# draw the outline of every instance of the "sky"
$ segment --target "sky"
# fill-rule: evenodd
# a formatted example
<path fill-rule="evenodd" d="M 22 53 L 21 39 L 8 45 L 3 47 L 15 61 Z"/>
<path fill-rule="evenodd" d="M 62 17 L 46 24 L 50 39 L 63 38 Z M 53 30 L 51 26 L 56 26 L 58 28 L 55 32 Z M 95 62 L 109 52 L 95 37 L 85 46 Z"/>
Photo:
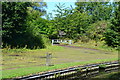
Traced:
<path fill-rule="evenodd" d="M 47 14 L 50 13 L 52 13 L 53 17 L 55 17 L 55 13 L 56 12 L 52 11 L 58 9 L 55 7 L 57 3 L 58 4 L 61 3 L 59 4 L 64 4 L 64 2 L 66 7 L 70 7 L 71 4 L 74 9 L 75 7 L 75 2 L 76 0 L 71 1 L 67 2 L 67 0 L 65 0 L 61 2 L 61 0 L 57 1 L 57 2 L 53 0 L 51 1 L 46 1 L 47 5 L 46 12 L 47 10 Z M 45 17 L 44 15 L 43 18 Z"/>
<path fill-rule="evenodd" d="M 58 9 L 54 6 L 57 4 L 61 3 L 62 5 L 64 2 L 66 7 L 70 7 L 71 4 L 73 8 L 77 7 L 75 6 L 75 2 L 78 0 L 44 0 L 42 1 L 47 3 L 47 9 L 46 7 L 47 14 L 50 13 L 52 13 L 52 16 L 55 17 L 55 13 L 56 12 L 52 11 Z M 109 1 L 113 2 L 113 0 L 111 0 Z M 42 17 L 45 18 L 45 16 Z"/>

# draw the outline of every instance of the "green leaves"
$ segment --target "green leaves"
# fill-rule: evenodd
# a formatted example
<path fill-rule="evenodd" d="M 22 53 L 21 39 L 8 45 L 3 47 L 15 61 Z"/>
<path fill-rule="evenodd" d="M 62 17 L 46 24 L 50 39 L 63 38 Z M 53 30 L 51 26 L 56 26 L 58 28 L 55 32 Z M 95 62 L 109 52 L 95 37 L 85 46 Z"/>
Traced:
<path fill-rule="evenodd" d="M 111 20 L 111 25 L 108 29 L 105 34 L 105 40 L 107 45 L 113 47 L 119 47 L 120 45 L 120 22 L 119 24 L 120 20 L 120 16 L 117 15 L 120 15 L 120 2 L 116 2 L 116 3 L 118 6 L 118 8 L 116 8 L 115 13 L 114 19 L 113 17 Z"/>
<path fill-rule="evenodd" d="M 3 47 L 5 47 L 5 45 L 11 45 L 11 48 L 17 47 L 18 48 L 23 47 L 26 45 L 27 45 L 27 48 L 31 48 L 31 49 L 39 47 L 39 48 L 43 48 L 44 46 L 44 41 L 43 43 L 42 38 L 40 34 L 41 34 L 40 31 L 41 29 L 38 27 L 44 27 L 45 22 L 40 22 L 40 20 L 44 20 L 39 17 L 42 15 L 43 15 L 44 11 L 43 7 L 45 6 L 45 3 L 42 4 L 26 2 L 3 2 L 2 5 L 2 21 L 3 37 L 2 35 L 3 41 Z M 18 47 L 16 46 L 20 46 Z M 39 7 L 41 8 L 38 8 Z"/>
<path fill-rule="evenodd" d="M 76 7 L 77 5 L 76 9 L 82 13 L 87 13 L 87 14 L 92 16 L 92 18 L 91 22 L 95 22 L 101 20 L 107 20 L 111 18 L 109 17 L 111 17 L 113 13 L 112 12 L 113 7 L 114 6 L 110 5 L 110 2 L 108 6 L 108 2 L 76 2 Z"/>

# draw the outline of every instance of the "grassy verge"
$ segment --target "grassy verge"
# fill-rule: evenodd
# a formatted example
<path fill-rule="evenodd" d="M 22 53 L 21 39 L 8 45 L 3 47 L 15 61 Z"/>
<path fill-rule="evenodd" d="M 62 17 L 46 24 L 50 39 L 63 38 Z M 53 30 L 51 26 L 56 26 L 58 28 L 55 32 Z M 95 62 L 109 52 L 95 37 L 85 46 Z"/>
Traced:
<path fill-rule="evenodd" d="M 89 64 L 96 63 L 105 62 L 119 60 L 116 58 L 112 58 L 110 59 L 102 59 L 90 61 L 75 62 L 70 63 L 58 64 L 57 64 L 53 66 L 41 66 L 33 67 L 21 68 L 15 69 L 11 70 L 13 69 L 9 70 L 3 70 L 2 73 L 2 79 L 9 78 L 13 78 L 23 76 L 35 74 L 46 71 L 58 69 L 66 68 L 75 66 Z"/>
<path fill-rule="evenodd" d="M 2 53 L 10 53 L 8 54 L 13 53 L 17 53 L 15 54 L 20 53 L 24 53 L 30 51 L 57 51 L 64 50 L 64 47 L 56 46 L 47 46 L 46 48 L 42 49 L 34 49 L 32 50 L 24 48 L 16 49 L 12 49 L 8 48 L 2 49 Z"/>
<path fill-rule="evenodd" d="M 97 42 L 97 46 L 96 47 L 96 42 L 92 40 L 86 43 L 80 41 L 76 43 L 71 45 L 72 46 L 78 46 L 88 48 L 96 49 L 100 50 L 109 51 L 115 52 L 118 51 L 114 48 L 110 47 L 104 44 L 106 43 L 103 41 L 101 41 Z"/>

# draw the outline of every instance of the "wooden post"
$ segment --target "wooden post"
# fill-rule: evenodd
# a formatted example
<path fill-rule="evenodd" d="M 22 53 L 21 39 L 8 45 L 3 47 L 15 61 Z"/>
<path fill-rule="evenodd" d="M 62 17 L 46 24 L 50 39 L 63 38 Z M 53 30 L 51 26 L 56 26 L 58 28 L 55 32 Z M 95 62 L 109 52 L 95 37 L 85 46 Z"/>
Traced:
<path fill-rule="evenodd" d="M 51 64 L 51 53 L 46 53 L 46 66 L 50 66 Z"/>

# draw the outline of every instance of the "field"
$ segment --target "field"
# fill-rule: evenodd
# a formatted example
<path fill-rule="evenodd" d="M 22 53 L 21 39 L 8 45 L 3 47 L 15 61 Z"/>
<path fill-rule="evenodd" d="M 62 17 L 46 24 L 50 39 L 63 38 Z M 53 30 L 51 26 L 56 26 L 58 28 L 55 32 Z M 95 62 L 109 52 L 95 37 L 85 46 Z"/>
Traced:
<path fill-rule="evenodd" d="M 112 51 L 100 49 L 85 48 L 83 47 L 78 48 L 70 47 L 64 47 L 53 45 L 55 46 L 49 46 L 45 49 L 30 50 L 28 49 L 18 49 L 8 50 L 4 49 L 2 55 L 3 60 L 2 65 L 3 74 L 2 77 L 5 78 L 9 78 L 21 76 L 37 73 L 44 71 L 52 70 L 57 69 L 65 68 L 74 66 L 87 64 L 103 62 L 110 61 L 114 61 L 118 59 L 118 52 L 114 50 Z M 52 57 L 51 61 L 54 66 L 45 66 L 46 62 L 46 53 L 52 53 Z"/>

